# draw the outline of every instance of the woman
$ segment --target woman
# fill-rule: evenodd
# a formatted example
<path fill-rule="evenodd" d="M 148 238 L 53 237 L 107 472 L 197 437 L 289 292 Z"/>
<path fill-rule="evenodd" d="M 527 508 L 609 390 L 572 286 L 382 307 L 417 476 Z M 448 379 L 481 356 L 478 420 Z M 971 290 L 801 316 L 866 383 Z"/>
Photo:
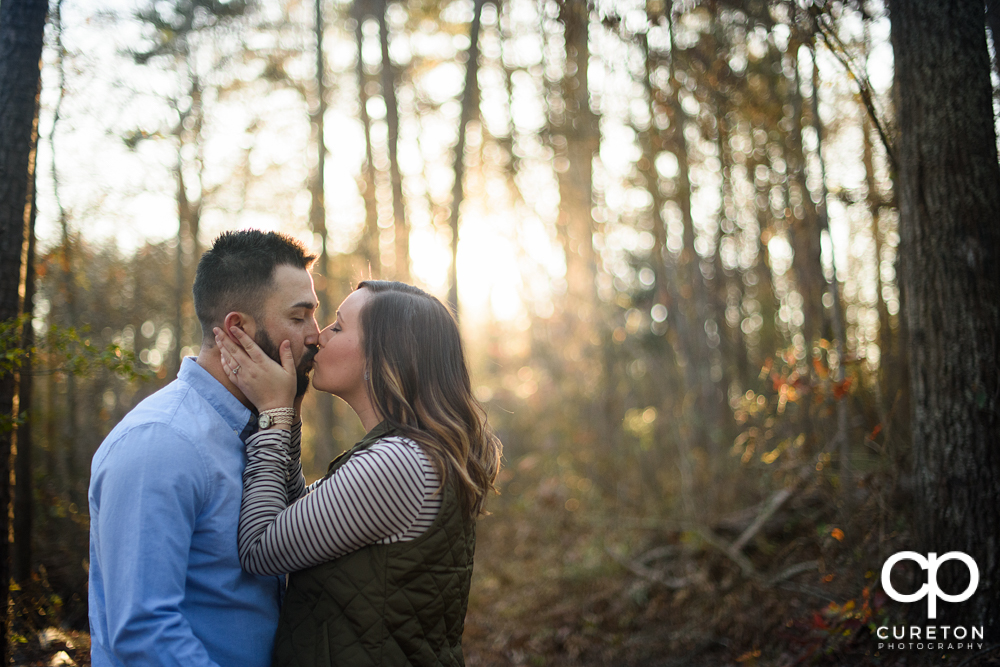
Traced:
<path fill-rule="evenodd" d="M 473 397 L 456 321 L 440 301 L 417 288 L 397 282 L 364 281 L 342 302 L 335 322 L 320 333 L 320 349 L 314 360 L 313 387 L 341 397 L 356 411 L 368 435 L 330 465 L 328 475 L 305 490 L 297 455 L 300 425 L 294 412 L 295 370 L 288 341 L 280 346 L 281 366 L 270 360 L 243 332 L 233 329 L 235 340 L 216 331 L 225 370 L 262 414 L 274 415 L 276 423 L 248 439 L 238 548 L 243 569 L 259 574 L 290 573 L 275 645 L 275 665 L 463 665 L 461 640 L 472 572 L 476 520 L 498 471 L 502 445 L 487 426 L 485 415 Z"/>

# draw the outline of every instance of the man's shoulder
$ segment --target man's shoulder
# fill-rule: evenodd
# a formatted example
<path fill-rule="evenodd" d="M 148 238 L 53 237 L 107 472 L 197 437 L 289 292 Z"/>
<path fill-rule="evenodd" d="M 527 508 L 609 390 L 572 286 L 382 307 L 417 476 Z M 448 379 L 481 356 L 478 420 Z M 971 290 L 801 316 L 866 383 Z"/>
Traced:
<path fill-rule="evenodd" d="M 120 445 L 129 441 L 145 444 L 157 440 L 197 445 L 196 433 L 200 419 L 205 418 L 198 404 L 203 401 L 191 386 L 181 380 L 175 380 L 143 400 L 124 417 L 105 439 L 94 458 L 95 468 L 114 450 L 121 449 Z"/>
<path fill-rule="evenodd" d="M 185 412 L 186 405 L 191 399 L 192 388 L 186 383 L 180 380 L 175 380 L 144 399 L 129 412 L 108 436 L 110 441 L 116 434 L 120 435 L 137 427 L 161 425 L 166 428 L 174 426 L 181 412 Z"/>

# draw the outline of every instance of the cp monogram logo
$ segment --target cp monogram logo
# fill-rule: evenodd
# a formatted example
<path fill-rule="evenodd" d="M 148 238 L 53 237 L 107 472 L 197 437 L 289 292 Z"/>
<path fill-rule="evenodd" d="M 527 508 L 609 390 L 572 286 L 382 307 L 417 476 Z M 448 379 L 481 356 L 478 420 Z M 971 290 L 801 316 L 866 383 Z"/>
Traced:
<path fill-rule="evenodd" d="M 952 603 L 965 601 L 971 597 L 977 589 L 979 581 L 979 569 L 974 559 L 964 553 L 955 551 L 949 552 L 938 558 L 936 552 L 929 552 L 927 558 L 913 551 L 904 551 L 895 554 L 886 561 L 882 569 L 881 582 L 886 593 L 896 601 L 907 603 L 915 602 L 928 596 L 928 619 L 935 619 L 937 597 Z M 923 569 L 928 571 L 928 582 L 913 594 L 901 594 L 892 587 L 890 575 L 893 567 L 902 560 L 913 560 Z M 950 595 L 941 590 L 937 583 L 937 571 L 941 563 L 949 560 L 959 560 L 968 567 L 970 574 L 970 582 L 966 590 L 956 595 Z"/>

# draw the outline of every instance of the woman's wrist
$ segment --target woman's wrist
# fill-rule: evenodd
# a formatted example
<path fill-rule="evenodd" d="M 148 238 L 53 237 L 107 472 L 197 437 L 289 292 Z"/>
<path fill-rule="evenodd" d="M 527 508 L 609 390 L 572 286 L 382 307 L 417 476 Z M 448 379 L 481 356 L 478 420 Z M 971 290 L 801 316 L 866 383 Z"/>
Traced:
<path fill-rule="evenodd" d="M 264 409 L 259 412 L 258 427 L 262 430 L 269 429 L 272 427 L 285 426 L 289 431 L 296 417 L 295 410 L 290 407 L 278 407 L 274 408 Z"/>
<path fill-rule="evenodd" d="M 264 402 L 258 406 L 258 412 L 261 413 L 272 410 L 281 409 L 288 409 L 295 410 L 292 401 L 283 401 L 279 400 L 277 401 L 272 401 Z"/>

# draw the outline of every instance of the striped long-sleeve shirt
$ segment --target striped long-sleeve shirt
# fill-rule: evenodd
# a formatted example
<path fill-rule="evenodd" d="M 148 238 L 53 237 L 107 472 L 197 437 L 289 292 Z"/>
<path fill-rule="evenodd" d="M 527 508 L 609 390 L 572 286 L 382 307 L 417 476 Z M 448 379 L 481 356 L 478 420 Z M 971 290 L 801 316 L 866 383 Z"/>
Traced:
<path fill-rule="evenodd" d="M 442 499 L 438 491 L 440 477 L 432 462 L 416 442 L 402 437 L 383 438 L 370 447 L 355 454 L 330 477 L 305 488 L 300 459 L 301 424 L 296 424 L 291 431 L 276 429 L 261 431 L 247 440 L 247 465 L 244 472 L 244 489 L 238 533 L 240 563 L 246 571 L 259 574 L 280 574 L 300 570 L 326 562 L 370 544 L 412 540 L 426 531 L 436 517 Z"/>

